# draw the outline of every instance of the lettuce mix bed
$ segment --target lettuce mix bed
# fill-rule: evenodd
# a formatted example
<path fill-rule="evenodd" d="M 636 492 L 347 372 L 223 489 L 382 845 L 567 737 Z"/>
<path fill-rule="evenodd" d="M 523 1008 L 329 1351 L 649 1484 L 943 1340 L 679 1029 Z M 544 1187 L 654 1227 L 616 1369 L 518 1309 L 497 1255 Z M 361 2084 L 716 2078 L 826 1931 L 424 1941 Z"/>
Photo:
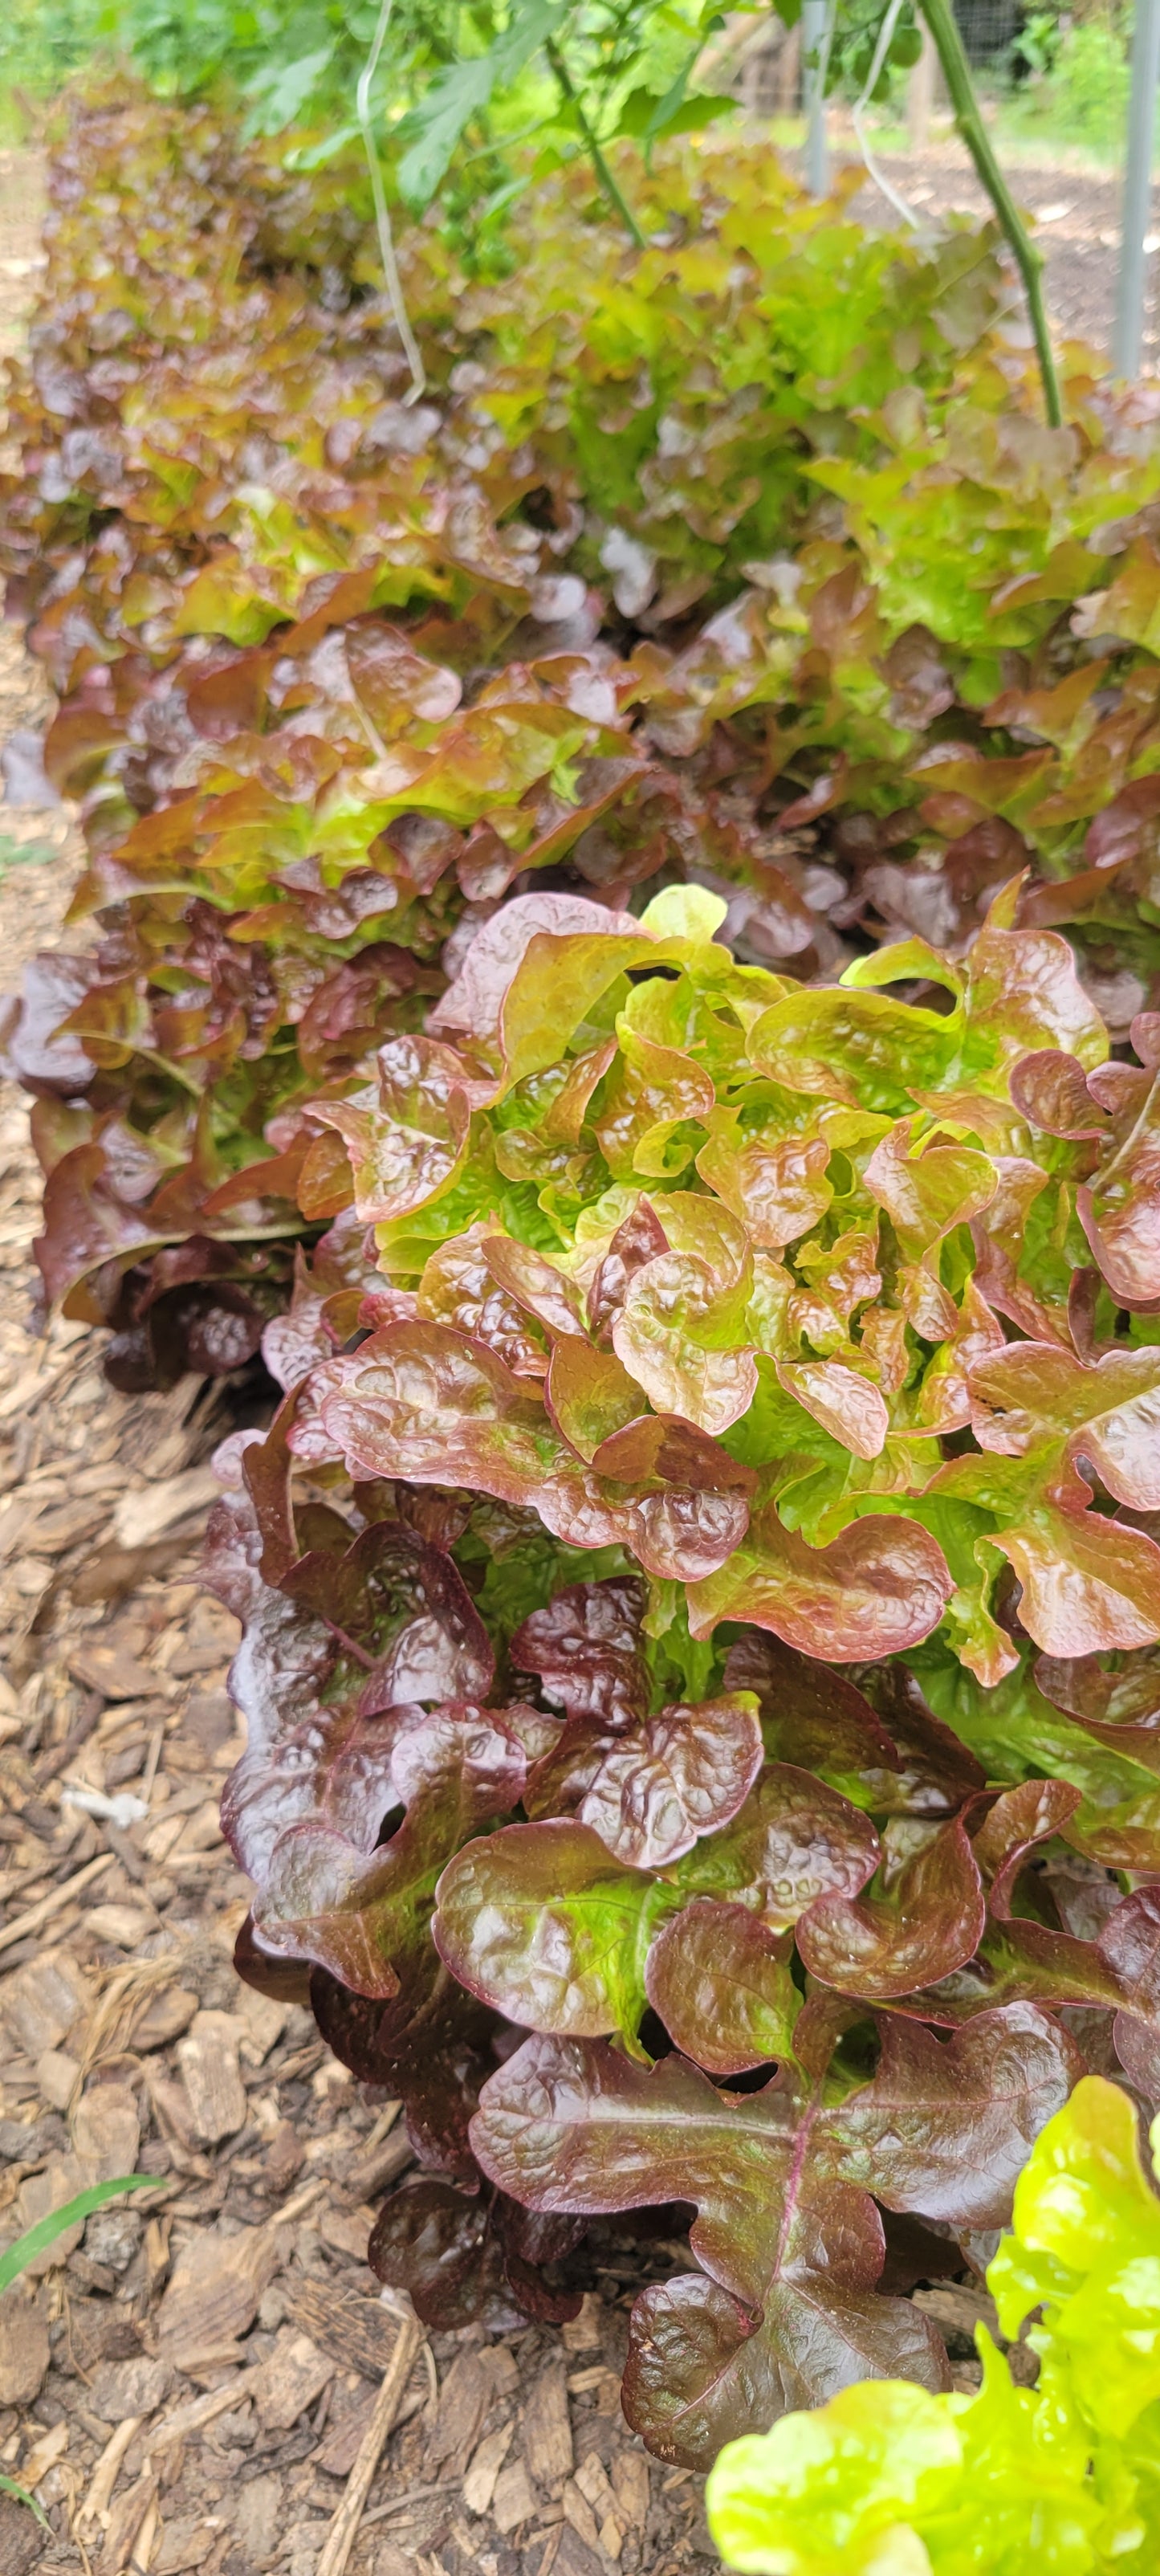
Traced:
<path fill-rule="evenodd" d="M 948 2475 L 960 2456 L 944 2346 L 906 2287 L 987 2260 L 1032 2146 L 1088 2069 L 1160 2098 L 1160 1035 L 1159 493 L 1154 394 L 1109 392 L 1085 351 L 1064 352 L 1069 424 L 1046 431 L 988 241 L 964 228 L 925 250 L 808 203 L 763 150 L 670 148 L 633 181 L 650 247 L 629 252 L 574 171 L 539 187 L 515 217 L 509 274 L 464 275 L 432 222 L 403 235 L 403 275 L 432 390 L 408 407 L 357 185 L 341 166 L 307 180 L 214 121 L 117 92 L 81 108 L 54 165 L 49 278 L 14 416 L 26 470 L 4 488 L 8 592 L 61 696 L 45 759 L 85 813 L 95 945 L 42 960 L 8 1032 L 46 1174 L 41 1265 L 49 1298 L 110 1331 L 108 1366 L 123 1387 L 263 1360 L 285 1394 L 271 1427 L 226 1442 L 208 1577 L 245 1626 L 232 1684 L 250 1730 L 225 1821 L 256 1892 L 241 1973 L 310 1997 L 324 2036 L 358 2073 L 402 2096 L 423 2172 L 383 2208 L 371 2259 L 437 2325 L 572 2314 L 587 2222 L 636 2209 L 689 2229 L 694 2268 L 636 2301 L 623 2402 L 651 2449 L 690 2465 L 869 2374 L 928 2391 L 891 2401 Z"/>

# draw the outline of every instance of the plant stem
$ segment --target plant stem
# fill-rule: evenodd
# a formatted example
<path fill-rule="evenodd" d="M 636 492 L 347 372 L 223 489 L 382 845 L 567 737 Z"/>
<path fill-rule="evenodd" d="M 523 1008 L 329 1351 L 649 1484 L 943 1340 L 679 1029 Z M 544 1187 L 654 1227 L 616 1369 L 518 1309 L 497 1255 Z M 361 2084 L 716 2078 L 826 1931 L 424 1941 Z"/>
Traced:
<path fill-rule="evenodd" d="M 1043 256 L 1032 242 L 1011 197 L 982 118 L 951 0 L 916 0 L 929 29 L 950 94 L 956 127 L 970 154 L 982 184 L 992 202 L 1022 278 L 1031 319 L 1049 426 L 1058 427 L 1062 421 L 1061 397 L 1042 293 Z"/>
<path fill-rule="evenodd" d="M 618 214 L 635 246 L 643 251 L 648 245 L 609 167 L 555 38 L 545 43 L 546 56 L 562 93 L 574 111 L 578 125 L 602 189 L 614 211 Z"/>
<path fill-rule="evenodd" d="M 356 91 L 356 114 L 369 172 L 380 252 L 392 312 L 411 375 L 411 387 L 403 399 L 407 405 L 418 401 L 425 389 L 426 379 L 422 358 L 410 324 L 400 280 L 378 149 L 372 121 L 371 90 L 388 30 L 393 0 L 381 0 L 380 16 Z"/>

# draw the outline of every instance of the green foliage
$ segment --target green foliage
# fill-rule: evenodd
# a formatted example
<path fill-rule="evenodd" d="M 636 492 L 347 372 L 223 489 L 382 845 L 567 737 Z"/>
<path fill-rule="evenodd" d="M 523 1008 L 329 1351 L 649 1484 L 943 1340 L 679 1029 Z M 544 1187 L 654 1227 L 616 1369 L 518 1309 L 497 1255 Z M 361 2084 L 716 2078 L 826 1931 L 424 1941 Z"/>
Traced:
<path fill-rule="evenodd" d="M 1131 76 L 1129 35 L 1123 16 L 1109 7 L 1056 29 L 1054 36 L 1032 34 L 1040 22 L 1033 18 L 1020 41 L 1026 54 L 1034 44 L 1036 57 L 1031 66 L 1037 77 L 1007 110 L 1008 124 L 1030 136 L 1040 134 L 1103 159 L 1119 161 L 1123 154 Z"/>
<path fill-rule="evenodd" d="M 847 0 L 837 9 L 827 65 L 827 93 L 860 98 L 871 67 L 884 14 L 881 0 Z M 894 95 L 921 52 L 920 12 L 914 0 L 905 0 L 872 95 L 873 102 L 880 105 Z"/>
<path fill-rule="evenodd" d="M 113 2199 L 132 2190 L 156 2187 L 156 2176 L 134 2175 L 91 2186 L 27 2230 L 0 2254 L 0 2294 L 7 2289 L 34 2260 L 73 2227 Z M 28 2507 L 38 2522 L 48 2529 L 48 2520 L 36 2497 L 11 2476 L 0 2476 L 0 2490 Z"/>
<path fill-rule="evenodd" d="M 1013 2385 L 1006 2360 L 982 2327 L 977 2336 L 985 2376 L 978 2396 L 931 2396 L 903 2383 L 864 2382 L 844 2390 L 815 2415 L 788 2415 L 769 2433 L 729 2445 L 711 2473 L 707 2495 L 710 2528 L 727 2566 L 751 2576 L 1022 2576 L 1033 2563 L 1072 2576 L 1153 2566 L 1160 2543 L 1160 2379 L 1156 2359 L 1156 2320 L 1160 2295 L 1160 2205 L 1140 2166 L 1136 2111 L 1128 2096 L 1100 2078 L 1088 2077 L 1044 2129 L 1016 2186 L 1012 2229 L 987 2271 L 1003 2334 L 1013 2338 L 1033 2308 L 1043 2310 L 1027 2339 L 1041 2362 L 1035 2390 Z"/>
<path fill-rule="evenodd" d="M 0 97 L 18 89 L 35 98 L 53 95 L 76 68 L 87 61 L 97 46 L 103 26 L 105 0 L 12 0 L 0 27 Z"/>
<path fill-rule="evenodd" d="M 0 2254 L 0 2293 L 7 2289 L 34 2260 L 69 2230 L 112 2199 L 128 2191 L 156 2188 L 157 2176 L 134 2175 L 90 2186 L 60 2208 L 51 2212 L 26 2231 Z"/>

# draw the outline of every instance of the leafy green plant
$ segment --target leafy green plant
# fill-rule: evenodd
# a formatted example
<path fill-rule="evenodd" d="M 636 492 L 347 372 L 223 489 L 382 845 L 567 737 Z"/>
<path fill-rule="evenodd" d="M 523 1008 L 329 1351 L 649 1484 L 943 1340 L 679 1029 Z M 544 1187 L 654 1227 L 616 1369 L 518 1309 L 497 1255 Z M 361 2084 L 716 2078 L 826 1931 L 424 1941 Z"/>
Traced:
<path fill-rule="evenodd" d="M 91 99 L 56 161 L 47 294 L 14 416 L 29 471 L 3 497 L 8 591 L 60 693 L 46 766 L 83 804 L 98 945 L 41 961 L 9 1037 L 46 1173 L 45 1287 L 68 1311 L 109 1325 L 118 1383 L 263 1361 L 285 1395 L 271 1428 L 226 1442 L 208 1575 L 246 1631 L 232 1681 L 249 1730 L 224 1817 L 255 1894 L 240 1969 L 310 2000 L 326 2039 L 362 2077 L 402 2097 L 422 2172 L 381 2214 L 372 2259 L 436 2326 L 571 2314 L 587 2228 L 658 2206 L 690 2233 L 690 2268 L 637 2303 L 624 2392 L 632 2420 L 661 2455 L 706 2465 L 725 2438 L 872 2371 L 946 2387 L 942 2343 L 897 2288 L 908 2259 L 959 2265 L 1004 2218 L 1026 2150 L 1089 2063 L 1117 2062 L 1148 2092 L 1160 2019 L 1156 1744 L 1157 1072 L 1157 459 L 1146 397 L 1111 397 L 1070 352 L 1064 428 L 1045 428 L 1030 364 L 1006 340 L 991 239 L 962 228 L 927 252 L 808 203 L 765 151 L 677 139 L 634 158 L 635 252 L 577 154 L 512 202 L 509 274 L 479 274 L 432 221 L 399 228 L 398 263 L 429 392 L 412 404 L 359 157 L 318 160 L 117 87 Z"/>
<path fill-rule="evenodd" d="M 1056 30 L 1055 39 L 1034 67 L 1042 75 L 1011 112 L 1026 133 L 1049 130 L 1059 142 L 1103 158 L 1119 159 L 1123 152 L 1131 75 L 1125 24 L 1113 9 L 1100 9 Z"/>
<path fill-rule="evenodd" d="M 726 2565 L 754 2576 L 1018 2576 L 1033 2560 L 1075 2576 L 1153 2565 L 1159 2536 L 1160 2380 L 1157 2375 L 1155 2317 L 1160 2264 L 1160 2205 L 1140 2163 L 1135 2106 L 1125 2093 L 1099 2077 L 1087 2077 L 1044 2128 L 1016 2185 L 1012 2226 L 987 2270 L 1002 2333 L 1012 2338 L 1037 2309 L 1027 2340 L 1040 2362 L 1035 2389 L 1014 2385 L 1007 2361 L 983 2326 L 976 2331 L 984 2378 L 978 2396 L 930 2395 L 902 2382 L 864 2382 L 845 2389 L 817 2414 L 787 2416 L 770 2432 L 730 2444 L 711 2472 L 707 2493 L 710 2527 Z"/>
<path fill-rule="evenodd" d="M 303 1974 L 323 2033 L 360 2076 L 400 2093 L 428 2176 L 383 2213 L 371 2260 L 438 2324 L 567 2311 L 567 2286 L 538 2273 L 596 2215 L 691 2199 L 699 2268 L 637 2302 L 623 2393 L 628 2416 L 660 2455 L 705 2466 L 726 2431 L 829 2394 L 866 2368 L 941 2387 L 946 2363 L 922 2321 L 878 2287 L 886 2249 L 873 2204 L 962 2233 L 999 2223 L 1013 2166 L 1084 2063 L 1053 2012 L 1079 2005 L 1151 2086 L 1160 2000 L 1155 1892 L 1113 1894 L 1083 1928 L 1042 1871 L 1154 1869 L 1160 1832 L 1152 1753 L 1160 1595 L 1153 1429 L 1160 1365 L 1150 1334 L 1151 1273 L 1123 1274 L 1153 1235 L 1153 1181 L 1138 1168 L 1156 1069 L 1107 1064 L 1106 1039 L 1058 936 L 1010 927 L 1016 889 L 999 900 L 961 969 L 913 940 L 813 990 L 735 960 L 715 938 L 723 903 L 697 887 L 669 887 L 636 920 L 550 893 L 513 899 L 478 932 L 423 1032 L 382 1046 L 374 1085 L 315 1105 L 348 1150 L 353 1193 L 263 1344 L 287 1396 L 270 1432 L 227 1445 L 208 1576 L 247 1629 L 234 1678 L 250 1746 L 227 1791 L 223 1822 L 256 1892 L 245 1974 Z"/>
<path fill-rule="evenodd" d="M 73 2227 L 114 2198 L 134 2189 L 156 2189 L 156 2176 L 133 2175 L 90 2186 L 61 2207 L 40 2220 L 0 2253 L 0 2296 L 34 2260 Z M 26 2505 L 47 2529 L 47 2519 L 36 2497 L 8 2474 L 0 2475 L 0 2490 Z"/>
<path fill-rule="evenodd" d="M 1149 1305 L 1160 1284 L 1140 1245 L 1155 1204 L 1134 1140 L 1156 1071 L 1105 1067 L 1107 1038 L 1057 936 L 1011 929 L 1014 895 L 998 900 L 962 971 L 914 941 L 848 968 L 839 986 L 815 991 L 733 959 L 713 938 L 725 901 L 674 887 L 634 918 L 570 923 L 560 898 L 525 896 L 480 932 L 420 1038 L 383 1047 L 374 1086 L 314 1112 L 347 1142 L 357 1221 L 374 1227 L 381 1268 L 414 1301 L 375 1340 L 319 1369 L 305 1441 L 315 1459 L 327 1434 L 352 1473 L 472 1487 L 538 1513 L 566 1543 L 625 1546 L 656 1583 L 684 1587 L 693 1636 L 742 1615 L 803 1649 L 842 1660 L 907 1650 L 938 1626 L 985 1685 L 1017 1669 L 1018 1650 L 994 1617 L 994 1586 L 1004 1560 L 1019 1576 L 1022 1627 L 1047 1654 L 1085 1654 L 1146 1644 L 1160 1632 L 1160 1552 L 1148 1536 L 1090 1513 L 1080 1456 L 1119 1505 L 1147 1512 L 1160 1500 L 1145 1453 L 1160 1370 L 1147 1322 L 1114 1335 L 1115 1298 Z M 1078 1357 L 1068 1322 L 1086 1275 L 1100 1356 Z M 945 1443 L 969 1425 L 979 1453 L 947 1457 Z M 919 980 L 931 1000 L 895 999 L 889 989 Z M 1032 1338 L 1006 1349 L 1000 1315 Z"/>
<path fill-rule="evenodd" d="M 35 100 L 52 96 L 72 72 L 88 60 L 96 48 L 101 28 L 103 0 L 13 0 L 0 31 L 0 96 L 16 90 Z"/>

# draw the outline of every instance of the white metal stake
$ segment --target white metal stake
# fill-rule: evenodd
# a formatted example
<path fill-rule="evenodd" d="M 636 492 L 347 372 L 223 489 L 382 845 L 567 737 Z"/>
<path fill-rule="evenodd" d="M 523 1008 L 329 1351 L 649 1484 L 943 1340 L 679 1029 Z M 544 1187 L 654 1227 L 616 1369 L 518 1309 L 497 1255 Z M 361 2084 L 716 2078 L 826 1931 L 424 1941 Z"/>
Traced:
<path fill-rule="evenodd" d="M 806 90 L 807 125 L 806 174 L 810 194 L 816 198 L 825 196 L 828 185 L 828 159 L 825 102 L 828 9 L 826 0 L 803 0 L 801 23 Z M 1160 6 L 1160 0 L 1153 0 L 1154 5 Z"/>
<path fill-rule="evenodd" d="M 1122 221 L 1121 250 L 1112 359 L 1117 373 L 1130 378 L 1138 373 L 1142 348 L 1146 274 L 1145 239 L 1149 225 L 1153 134 L 1160 66 L 1160 0 L 1136 0 Z"/>

